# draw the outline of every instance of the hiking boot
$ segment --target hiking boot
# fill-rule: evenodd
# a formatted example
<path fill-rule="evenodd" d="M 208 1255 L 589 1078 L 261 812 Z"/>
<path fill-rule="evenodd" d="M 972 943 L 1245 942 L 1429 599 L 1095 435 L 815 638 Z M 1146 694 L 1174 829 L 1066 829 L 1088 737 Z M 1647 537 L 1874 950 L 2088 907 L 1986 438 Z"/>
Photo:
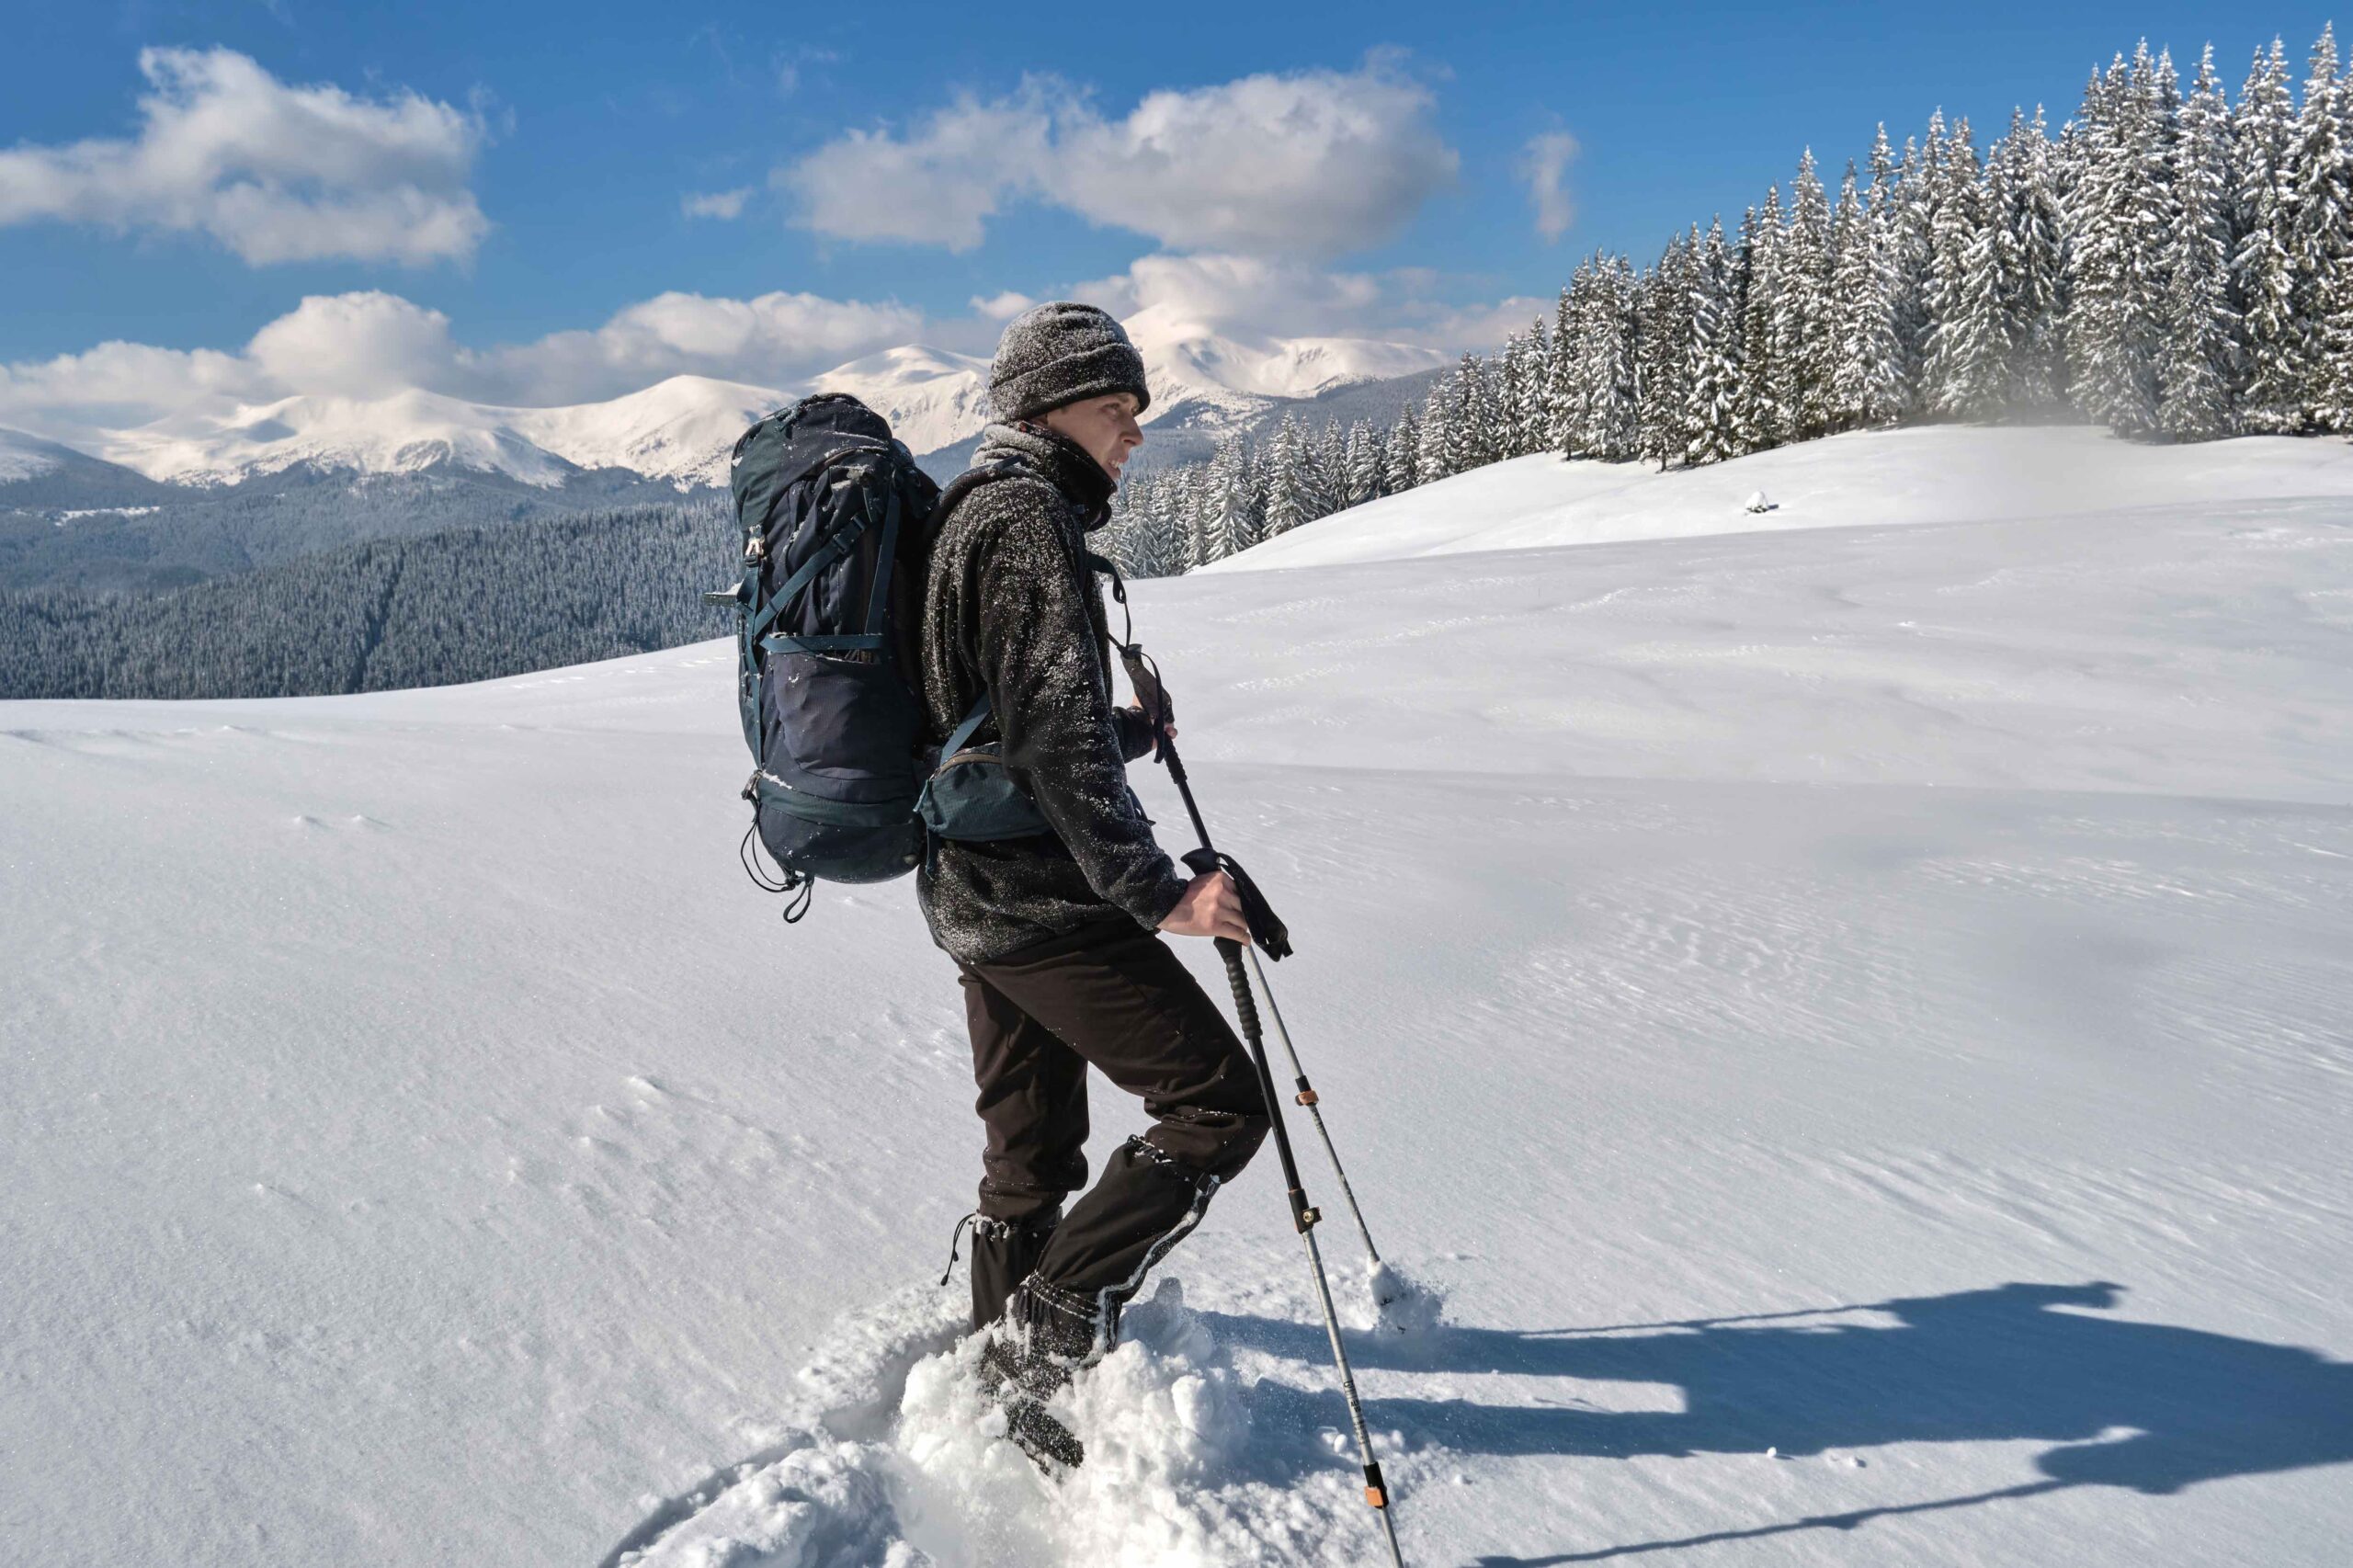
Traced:
<path fill-rule="evenodd" d="M 1004 1320 L 991 1330 L 979 1359 L 981 1386 L 1007 1412 L 1007 1435 L 1043 1470 L 1051 1475 L 1057 1467 L 1074 1468 L 1084 1461 L 1084 1447 L 1073 1432 L 1045 1406 L 1069 1384 L 1077 1370 L 1098 1360 L 1117 1339 L 1118 1304 L 1097 1305 L 1076 1293 L 1061 1290 L 1031 1276 L 1011 1294 Z"/>

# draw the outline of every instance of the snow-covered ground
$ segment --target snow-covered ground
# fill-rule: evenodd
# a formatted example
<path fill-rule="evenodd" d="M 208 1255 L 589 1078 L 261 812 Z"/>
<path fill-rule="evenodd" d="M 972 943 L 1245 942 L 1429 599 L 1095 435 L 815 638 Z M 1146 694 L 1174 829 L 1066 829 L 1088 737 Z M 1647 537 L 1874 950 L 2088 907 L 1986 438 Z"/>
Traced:
<path fill-rule="evenodd" d="M 1218 573 L 1136 586 L 1138 626 L 1170 677 L 1203 805 L 1290 920 L 1300 952 L 1271 972 L 1384 1252 L 1445 1295 L 1443 1327 L 1351 1340 L 1410 1562 L 1493 1567 L 1647 1558 L 1693 1564 L 2335 1565 L 2353 1534 L 2353 514 L 2328 444 L 2238 443 L 2216 488 L 2031 515 L 1884 513 L 1894 523 Z M 957 988 L 900 885 L 831 891 L 790 931 L 733 866 L 743 768 L 722 644 L 462 688 L 268 703 L 0 703 L 0 1558 L 45 1564 L 590 1564 L 625 1544 L 646 1564 L 1368 1562 L 1376 1551 L 1270 1156 L 1227 1191 L 1074 1409 L 1091 1463 L 1058 1491 L 988 1435 L 948 1348 L 964 1283 L 932 1289 L 978 1165 Z M 1851 452 L 1858 491 L 1904 479 L 1892 436 L 1745 460 L 1705 482 L 1824 508 Z M 2011 435 L 1922 432 L 1916 494 L 1999 481 Z M 1460 538 L 1498 472 L 1452 482 Z M 1173 842 L 1182 814 L 1155 769 L 1140 785 Z M 1327 1256 L 1354 1268 L 1345 1221 L 1324 1229 Z M 1104 1141 L 1138 1121 L 1100 1096 Z M 1308 1146 L 1310 1194 L 1339 1208 Z"/>
<path fill-rule="evenodd" d="M 1770 450 L 1725 464 L 1661 472 L 1646 464 L 1562 460 L 1546 455 L 1514 460 L 1382 499 L 1304 527 L 1209 568 L 1218 572 L 1333 564 L 1414 556 L 1796 528 L 2032 517 L 2278 496 L 2353 497 L 2353 444 L 2264 437 L 2167 448 L 2133 444 L 2083 426 L 2006 428 L 1933 426 L 1843 435 Z"/>

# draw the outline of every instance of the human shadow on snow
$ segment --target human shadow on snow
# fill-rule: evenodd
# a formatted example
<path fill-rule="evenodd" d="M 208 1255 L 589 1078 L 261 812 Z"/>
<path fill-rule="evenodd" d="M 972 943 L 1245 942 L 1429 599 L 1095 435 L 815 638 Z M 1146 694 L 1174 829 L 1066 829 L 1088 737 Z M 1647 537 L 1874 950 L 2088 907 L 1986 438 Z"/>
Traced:
<path fill-rule="evenodd" d="M 2036 1459 L 2042 1479 L 1998 1491 L 1567 1555 L 1481 1560 L 1484 1568 L 1532 1568 L 1807 1528 L 1851 1528 L 1870 1519 L 2097 1484 L 2165 1494 L 2203 1481 L 2353 1461 L 2353 1366 L 2299 1347 L 2092 1314 L 2116 1306 L 2123 1288 L 2097 1281 L 2080 1285 L 2019 1283 L 1795 1315 L 1534 1332 L 1449 1327 L 1420 1341 L 1349 1336 L 1350 1357 L 1359 1367 L 1675 1385 L 1683 1392 L 1679 1412 L 1608 1411 L 1586 1403 L 1499 1407 L 1465 1399 L 1369 1398 L 1369 1422 L 1403 1431 L 1409 1444 L 1503 1455 L 1684 1456 L 1709 1453 L 1811 1455 L 1907 1442 L 2042 1440 L 2055 1445 Z M 1304 1324 L 1203 1312 L 1200 1318 L 1222 1340 L 1313 1364 L 1329 1355 L 1321 1331 Z M 1256 1403 L 1297 1401 L 1302 1424 L 1338 1418 L 1337 1393 L 1283 1388 L 1270 1380 L 1253 1392 Z M 1881 1319 L 1844 1323 L 1822 1320 L 1868 1312 Z"/>

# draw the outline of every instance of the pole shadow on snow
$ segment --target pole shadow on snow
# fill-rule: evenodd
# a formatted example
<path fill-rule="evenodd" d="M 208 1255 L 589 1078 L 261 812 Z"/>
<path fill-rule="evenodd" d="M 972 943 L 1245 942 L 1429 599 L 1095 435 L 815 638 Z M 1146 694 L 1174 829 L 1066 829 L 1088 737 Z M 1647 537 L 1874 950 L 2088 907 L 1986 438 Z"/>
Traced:
<path fill-rule="evenodd" d="M 2353 1461 L 2353 1365 L 2297 1347 L 2093 1314 L 2116 1306 L 2123 1288 L 2096 1281 L 2084 1285 L 2020 1284 L 1806 1312 L 1543 1332 L 1446 1328 L 1426 1342 L 1350 1338 L 1359 1367 L 1677 1385 L 1684 1394 L 1680 1412 L 1612 1412 L 1585 1404 L 1495 1406 L 1461 1399 L 1368 1398 L 1367 1419 L 1422 1442 L 1467 1452 L 1608 1458 L 1735 1453 L 1802 1457 L 1907 1442 L 2041 1440 L 2055 1444 L 2036 1460 L 2042 1479 L 1992 1492 L 1541 1558 L 1484 1557 L 1481 1568 L 1534 1568 L 1813 1528 L 1852 1528 L 1877 1517 L 1960 1507 L 2083 1486 L 2109 1486 L 2164 1495 L 2204 1481 Z M 1328 1352 L 1314 1326 L 1205 1312 L 1200 1317 L 1222 1340 L 1313 1364 Z M 1279 1393 L 1271 1381 L 1254 1391 L 1253 1400 L 1297 1398 L 1302 1422 L 1328 1421 L 1338 1399 L 1322 1391 Z M 1885 1314 L 1894 1324 L 1822 1322 L 1858 1312 Z"/>

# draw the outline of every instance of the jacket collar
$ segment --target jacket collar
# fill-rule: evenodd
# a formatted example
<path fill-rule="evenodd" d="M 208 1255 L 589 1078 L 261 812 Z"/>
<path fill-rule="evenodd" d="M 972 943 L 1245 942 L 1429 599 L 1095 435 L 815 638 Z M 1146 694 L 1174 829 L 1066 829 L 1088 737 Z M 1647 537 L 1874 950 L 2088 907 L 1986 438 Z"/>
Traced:
<path fill-rule="evenodd" d="M 1035 421 L 1025 421 L 989 424 L 974 460 L 977 467 L 1001 461 L 1013 461 L 1052 484 L 1080 512 L 1082 529 L 1091 532 L 1109 520 L 1108 504 L 1117 483 L 1093 457 L 1074 442 Z"/>

